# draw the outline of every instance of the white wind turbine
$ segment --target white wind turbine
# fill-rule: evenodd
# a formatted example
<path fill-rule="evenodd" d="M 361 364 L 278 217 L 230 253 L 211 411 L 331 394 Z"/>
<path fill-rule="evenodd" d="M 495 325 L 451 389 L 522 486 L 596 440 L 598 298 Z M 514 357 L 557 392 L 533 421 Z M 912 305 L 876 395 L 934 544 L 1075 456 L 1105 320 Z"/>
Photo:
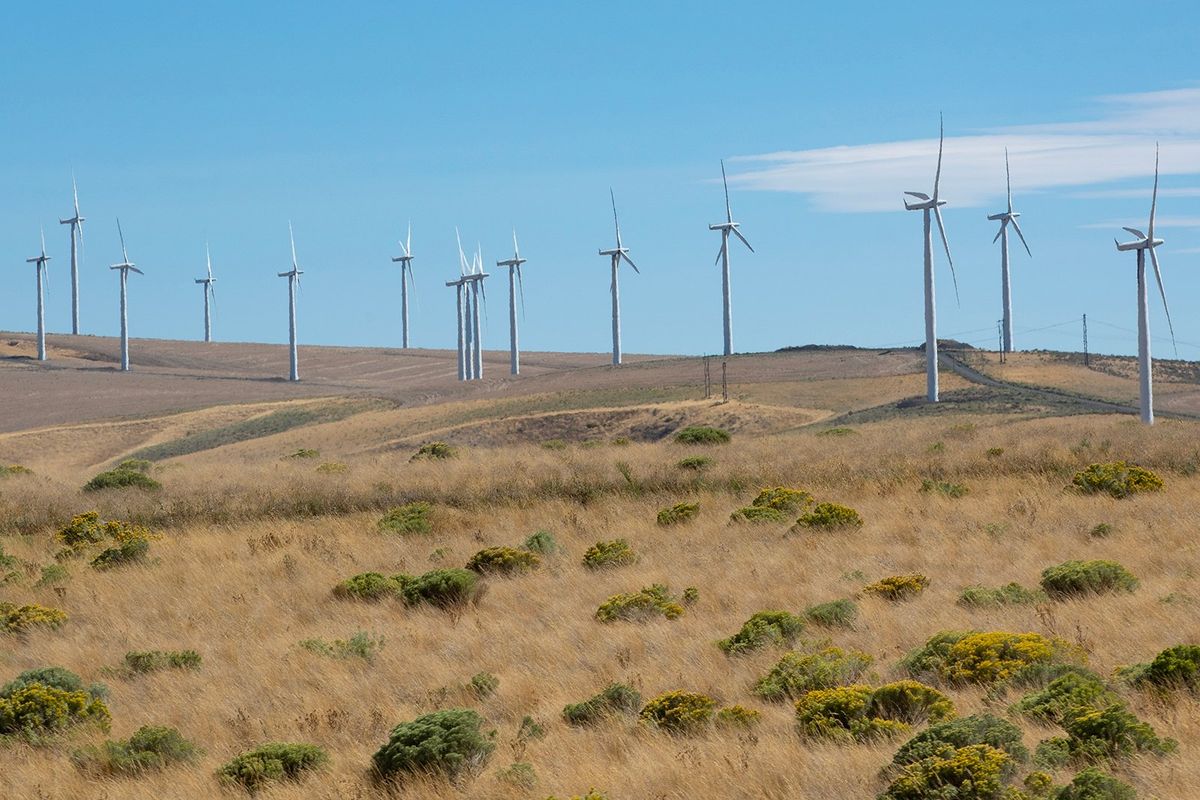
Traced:
<path fill-rule="evenodd" d="M 750 251 L 754 252 L 753 247 L 738 229 L 740 224 L 733 221 L 731 210 L 727 181 L 722 159 L 721 166 L 726 203 L 727 217 L 726 222 L 708 225 L 710 230 L 720 230 L 722 238 L 721 247 L 717 257 L 717 263 L 722 263 L 723 310 L 724 332 L 724 356 L 732 355 L 732 322 L 730 266 L 728 242 L 730 233 L 735 234 Z"/>
<path fill-rule="evenodd" d="M 299 276 L 303 274 L 303 270 L 299 270 L 291 221 L 289 219 L 289 229 L 293 266 L 292 270 L 285 272 L 277 273 L 278 277 L 288 277 L 289 313 L 290 371 L 289 376 L 289 381 L 299 381 L 298 366 L 296 309 L 296 292 L 300 283 Z"/>
<path fill-rule="evenodd" d="M 527 260 L 520 257 L 515 227 L 513 231 L 514 254 L 512 258 L 495 262 L 498 267 L 508 267 L 509 271 L 510 371 L 512 375 L 518 375 L 520 370 L 520 363 L 516 306 L 516 297 L 518 286 L 520 286 L 521 306 L 524 311 L 523 281 L 521 266 Z"/>
<path fill-rule="evenodd" d="M 83 228 L 82 224 L 85 218 L 80 215 L 77 188 L 74 175 L 72 177 L 74 201 L 74 216 L 68 219 L 60 219 L 60 224 L 69 224 L 71 237 L 71 274 L 72 296 L 72 334 L 78 335 L 80 331 L 79 318 L 79 293 L 78 264 L 80 259 L 83 243 Z"/>
<path fill-rule="evenodd" d="M 921 202 L 914 203 L 904 202 L 907 211 L 923 210 L 924 230 L 924 290 L 927 370 L 927 398 L 929 402 L 939 402 L 938 382 L 938 348 L 936 334 L 935 288 L 934 284 L 932 224 L 931 217 L 935 218 L 942 239 L 954 282 L 956 299 L 958 295 L 956 277 L 940 209 L 947 202 L 940 199 L 939 192 L 944 133 L 944 129 L 939 119 L 939 140 L 938 159 L 932 199 L 929 195 L 918 192 L 903 193 L 916 198 Z"/>
<path fill-rule="evenodd" d="M 623 258 L 639 275 L 640 271 L 628 255 L 628 249 L 623 246 L 621 238 L 615 203 L 615 196 L 610 187 L 610 198 L 612 202 L 616 240 L 615 248 L 606 250 L 602 249 L 597 252 L 601 255 L 611 256 L 611 282 L 610 287 L 612 306 L 612 336 L 613 340 L 612 365 L 620 365 L 622 361 L 620 317 L 619 287 L 618 276 L 620 262 Z"/>
<path fill-rule="evenodd" d="M 411 262 L 414 258 L 411 251 L 411 222 L 409 222 L 407 240 L 399 243 L 402 249 L 402 255 L 391 259 L 393 263 L 400 263 L 401 267 L 402 331 L 402 348 L 406 349 L 410 347 L 409 336 L 409 301 L 408 294 L 409 284 L 413 281 L 411 269 Z"/>
<path fill-rule="evenodd" d="M 1013 210 L 1011 183 L 1007 148 L 1005 148 L 1005 155 L 1007 190 L 1007 211 L 987 216 L 990 221 L 1000 221 L 1000 228 L 993 241 L 1001 240 L 1002 272 L 1002 352 L 1010 353 L 1013 349 L 1011 291 L 1009 261 L 1009 244 L 1007 227 L 1011 222 L 1030 258 L 1032 254 L 1016 219 L 1021 215 Z"/>
<path fill-rule="evenodd" d="M 457 337 L 457 364 L 458 380 L 463 381 L 468 379 L 467 373 L 466 336 L 464 321 L 464 287 L 467 281 L 464 275 L 453 281 L 446 282 L 446 287 L 454 287 L 456 291 Z"/>
<path fill-rule="evenodd" d="M 215 303 L 215 288 L 212 284 L 217 280 L 212 276 L 211 259 L 208 243 L 206 241 L 206 255 L 207 277 L 202 279 L 196 279 L 194 283 L 203 285 L 204 299 L 204 342 L 212 342 L 211 333 L 210 300 Z"/>
<path fill-rule="evenodd" d="M 472 376 L 476 381 L 483 378 L 481 311 L 481 307 L 486 305 L 486 291 L 483 280 L 490 276 L 484 271 L 481 248 L 477 243 L 477 251 L 471 263 L 471 270 L 468 276 L 470 280 L 472 338 L 473 355 Z"/>
<path fill-rule="evenodd" d="M 47 262 L 52 259 L 46 255 L 44 235 L 44 229 L 41 235 L 41 256 L 27 259 L 27 263 L 35 263 L 36 277 L 37 349 L 37 360 L 42 361 L 47 360 L 45 334 L 45 317 L 44 288 Z"/>
<path fill-rule="evenodd" d="M 1122 244 L 1114 239 L 1118 251 L 1135 250 L 1137 255 L 1138 329 L 1140 394 L 1140 409 L 1141 421 L 1146 424 L 1154 424 L 1151 356 L 1148 311 L 1148 295 L 1145 270 L 1145 255 L 1149 251 L 1173 343 L 1174 335 L 1160 268 L 1154 249 L 1163 244 L 1163 240 L 1155 238 L 1155 219 L 1158 179 L 1158 148 L 1156 143 L 1155 174 L 1148 228 L 1146 233 L 1128 226 L 1123 229 L 1137 237 L 1137 241 Z"/>
<path fill-rule="evenodd" d="M 456 236 L 460 259 L 460 280 L 462 284 L 462 296 L 461 303 L 464 319 L 463 327 L 464 335 L 463 348 L 463 380 L 472 380 L 478 377 L 476 370 L 476 352 L 478 327 L 476 326 L 478 294 L 474 289 L 475 262 L 468 263 L 461 244 L 461 236 L 456 226 Z"/>
<path fill-rule="evenodd" d="M 120 326 L 121 334 L 120 349 L 121 371 L 130 371 L 127 302 L 127 278 L 130 271 L 144 276 L 144 273 L 129 261 L 123 237 L 123 233 L 118 217 L 117 222 L 122 251 L 123 262 L 116 265 L 111 265 L 110 269 L 119 270 L 120 286 Z"/>

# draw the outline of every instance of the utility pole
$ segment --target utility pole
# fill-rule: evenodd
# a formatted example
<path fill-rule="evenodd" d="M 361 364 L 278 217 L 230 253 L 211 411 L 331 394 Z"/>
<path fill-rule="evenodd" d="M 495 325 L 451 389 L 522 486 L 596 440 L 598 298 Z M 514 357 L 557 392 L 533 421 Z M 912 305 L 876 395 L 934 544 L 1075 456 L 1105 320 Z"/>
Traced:
<path fill-rule="evenodd" d="M 710 363 L 709 358 L 706 354 L 703 359 L 704 399 L 711 399 L 711 384 Z"/>
<path fill-rule="evenodd" d="M 1088 346 L 1087 317 L 1086 313 L 1082 315 L 1083 335 L 1084 366 L 1089 368 L 1090 364 Z"/>
<path fill-rule="evenodd" d="M 727 363 L 724 359 L 722 362 L 722 386 L 723 402 L 727 403 L 729 400 L 729 396 L 727 380 Z"/>
<path fill-rule="evenodd" d="M 1006 363 L 1006 352 L 1004 346 L 1004 320 L 1002 319 L 997 321 L 998 336 L 999 348 L 998 346 L 1000 363 Z"/>

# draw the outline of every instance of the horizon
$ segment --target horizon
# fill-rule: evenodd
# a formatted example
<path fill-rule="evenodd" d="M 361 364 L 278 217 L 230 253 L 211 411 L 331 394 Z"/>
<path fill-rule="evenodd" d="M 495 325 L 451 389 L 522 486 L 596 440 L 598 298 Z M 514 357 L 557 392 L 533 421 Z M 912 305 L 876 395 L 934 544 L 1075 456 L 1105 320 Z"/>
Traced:
<path fill-rule="evenodd" d="M 622 275 L 623 344 L 628 352 L 697 355 L 721 351 L 719 237 L 706 227 L 724 216 L 719 159 L 727 159 L 733 214 L 757 252 L 732 252 L 734 352 L 765 352 L 805 343 L 881 348 L 921 342 L 920 223 L 902 210 L 902 190 L 928 191 L 933 178 L 938 112 L 946 117 L 945 216 L 963 302 L 955 306 L 945 257 L 937 258 L 939 336 L 993 348 L 999 309 L 999 250 L 987 215 L 1003 205 L 1003 146 L 1011 150 L 1014 198 L 1034 258 L 1013 251 L 1016 349 L 1082 350 L 1080 316 L 1088 313 L 1090 349 L 1122 356 L 1136 352 L 1132 259 L 1110 245 L 1122 225 L 1145 225 L 1155 140 L 1162 141 L 1161 256 L 1169 299 L 1182 310 L 1200 286 L 1190 264 L 1200 250 L 1200 95 L 1180 20 L 1200 17 L 1187 5 L 1119 36 L 1122 52 L 1155 44 L 1155 59 L 1091 58 L 1119 37 L 1077 2 L 994 20 L 990 13 L 943 4 L 929 11 L 941 24 L 912 21 L 898 9 L 873 9 L 853 40 L 812 41 L 794 36 L 797 24 L 845 29 L 851 10 L 802 12 L 779 3 L 755 8 L 775 29 L 717 37 L 698 5 L 688 15 L 651 7 L 628 32 L 630 50 L 614 63 L 589 47 L 600 12 L 576 8 L 549 15 L 475 4 L 395 14 L 384 4 L 366 4 L 352 17 L 302 10 L 286 19 L 229 4 L 120 19 L 144 3 L 100 11 L 84 6 L 47 46 L 40 35 L 54 14 L 25 7 L 11 16 L 15 48 L 1 57 L 19 105 L 35 117 L 79 123 L 7 128 L 0 229 L 12 265 L 0 301 L 0 327 L 33 330 L 33 280 L 23 269 L 44 225 L 49 256 L 48 331 L 70 329 L 67 234 L 72 170 L 77 174 L 84 225 L 82 332 L 116 335 L 118 290 L 107 266 L 120 260 L 115 218 L 121 218 L 131 259 L 147 272 L 129 279 L 131 337 L 200 340 L 205 241 L 213 251 L 216 340 L 281 344 L 287 340 L 285 286 L 274 274 L 291 263 L 285 228 L 292 219 L 304 282 L 298 301 L 300 345 L 399 347 L 399 269 L 390 262 L 412 219 L 416 292 L 412 307 L 413 347 L 453 349 L 453 298 L 440 284 L 456 275 L 455 225 L 467 249 L 482 245 L 486 266 L 509 256 L 514 225 L 526 259 L 522 347 L 531 351 L 589 353 L 608 349 L 608 262 L 595 253 L 613 243 L 607 190 L 615 192 L 624 240 L 643 273 Z M 905 37 L 916 52 L 942 46 L 955 80 L 922 78 L 873 56 L 877 47 Z M 507 347 L 506 286 L 494 279 L 483 341 L 489 351 Z M 1176 314 L 1179 358 L 1200 359 L 1200 321 Z M 1174 358 L 1160 301 L 1151 300 L 1155 356 Z M 106 59 L 107 34 L 119 29 L 127 40 L 122 60 Z M 994 65 L 1020 31 L 1022 52 L 1011 54 L 999 85 Z M 522 56 L 506 62 L 490 43 L 520 41 Z M 626 126 L 612 126 L 600 112 L 614 97 Z M 832 58 L 840 69 L 808 79 Z"/>

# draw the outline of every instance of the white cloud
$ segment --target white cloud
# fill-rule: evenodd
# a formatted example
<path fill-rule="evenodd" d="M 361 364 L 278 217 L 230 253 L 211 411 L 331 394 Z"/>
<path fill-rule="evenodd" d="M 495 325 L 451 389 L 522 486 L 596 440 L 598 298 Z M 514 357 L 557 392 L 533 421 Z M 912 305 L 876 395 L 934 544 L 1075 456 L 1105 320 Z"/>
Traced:
<path fill-rule="evenodd" d="M 1144 230 L 1148 222 L 1148 207 L 1146 214 L 1139 218 L 1135 219 L 1117 220 L 1085 224 L 1078 227 L 1085 229 L 1110 229 L 1116 231 L 1125 226 L 1133 227 Z M 1156 233 L 1163 228 L 1195 228 L 1200 227 L 1200 217 L 1165 216 L 1161 217 L 1156 217 Z"/>
<path fill-rule="evenodd" d="M 1162 141 L 1162 176 L 1200 174 L 1200 89 L 1183 89 L 1101 98 L 1101 118 L 1089 121 L 1003 127 L 990 132 L 946 138 L 941 194 L 956 207 L 975 207 L 1004 201 L 1004 147 L 1009 149 L 1015 195 L 1071 187 L 1097 186 L 1130 179 L 1151 180 L 1155 140 Z M 745 189 L 806 193 L 819 209 L 838 212 L 868 212 L 900 209 L 903 190 L 931 192 L 938 144 L 935 138 L 741 156 L 730 160 L 745 167 L 729 181 Z"/>

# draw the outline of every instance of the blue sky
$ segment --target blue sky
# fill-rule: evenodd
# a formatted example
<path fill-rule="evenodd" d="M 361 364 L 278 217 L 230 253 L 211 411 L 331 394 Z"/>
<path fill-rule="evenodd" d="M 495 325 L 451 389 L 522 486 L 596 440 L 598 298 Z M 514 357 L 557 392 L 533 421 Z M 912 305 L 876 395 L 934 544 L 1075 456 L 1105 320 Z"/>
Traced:
<path fill-rule="evenodd" d="M 728 161 L 735 215 L 758 253 L 734 252 L 735 349 L 748 352 L 807 342 L 894 345 L 922 339 L 920 217 L 902 211 L 901 190 L 931 190 L 939 110 L 946 118 L 945 216 L 962 296 L 956 307 L 944 258 L 938 258 L 939 333 L 991 345 L 999 309 L 999 255 L 987 217 L 1003 203 L 1003 146 L 1012 147 L 1013 189 L 1034 259 L 1013 253 L 1016 346 L 1078 349 L 1080 314 L 1088 312 L 1093 350 L 1135 350 L 1134 264 L 1111 243 L 1121 224 L 1145 224 L 1155 139 L 1162 141 L 1161 257 L 1182 358 L 1200 358 L 1200 318 L 1189 312 L 1200 290 L 1200 81 L 1193 52 L 1200 8 L 1191 3 L 799 3 L 211 3 L 185 9 L 181 3 L 19 3 L 6 11 L 0 49 L 5 101 L 0 137 L 0 241 L 5 257 L 0 329 L 33 328 L 33 266 L 39 225 L 46 225 L 50 265 L 49 328 L 69 327 L 67 230 L 72 169 L 77 175 L 85 227 L 83 328 L 88 333 L 117 332 L 117 215 L 121 216 L 131 257 L 147 274 L 130 278 L 132 335 L 199 339 L 204 244 L 210 241 L 217 284 L 216 338 L 239 341 L 286 341 L 287 220 L 293 220 L 304 281 L 299 310 L 301 343 L 397 346 L 399 277 L 390 260 L 411 218 L 415 259 L 414 345 L 453 347 L 454 228 L 491 263 L 510 254 L 510 228 L 516 225 L 527 264 L 524 347 L 603 352 L 609 347 L 608 263 L 595 252 L 613 242 L 607 190 L 616 191 L 624 238 L 643 274 L 622 274 L 623 336 L 627 352 L 714 353 L 721 344 L 718 236 L 706 227 L 723 216 L 718 159 Z M 507 347 L 506 285 L 490 285 L 486 347 Z M 1160 303 L 1151 312 L 1157 355 L 1171 354 Z"/>

